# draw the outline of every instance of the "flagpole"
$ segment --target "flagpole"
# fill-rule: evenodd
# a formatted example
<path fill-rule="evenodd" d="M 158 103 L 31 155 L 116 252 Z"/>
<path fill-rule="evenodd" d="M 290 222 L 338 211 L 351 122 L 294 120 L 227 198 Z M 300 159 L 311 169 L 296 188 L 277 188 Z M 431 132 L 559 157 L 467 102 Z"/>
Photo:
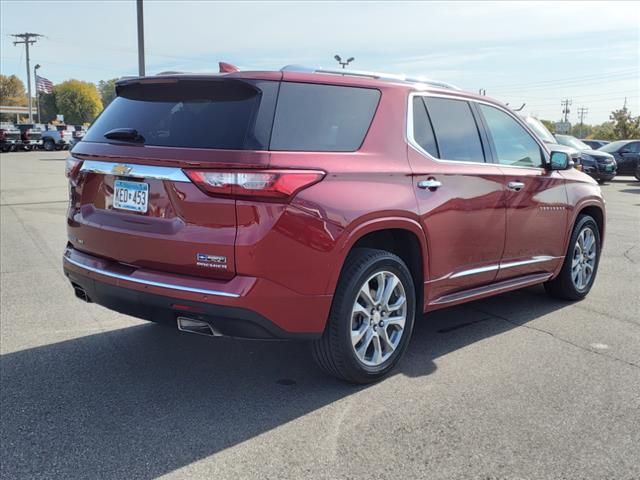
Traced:
<path fill-rule="evenodd" d="M 34 66 L 34 79 L 36 83 L 36 95 L 37 115 L 37 122 L 39 125 L 40 121 L 40 111 L 39 94 L 37 70 L 37 69 L 41 68 L 40 67 L 39 63 Z"/>

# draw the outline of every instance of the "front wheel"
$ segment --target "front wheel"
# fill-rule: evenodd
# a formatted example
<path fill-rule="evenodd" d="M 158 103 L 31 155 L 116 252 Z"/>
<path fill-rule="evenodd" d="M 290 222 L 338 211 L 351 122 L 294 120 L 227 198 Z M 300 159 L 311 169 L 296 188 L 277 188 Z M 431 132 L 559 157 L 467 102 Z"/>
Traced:
<path fill-rule="evenodd" d="M 23 150 L 26 151 L 30 151 L 32 149 L 31 145 L 23 145 Z"/>
<path fill-rule="evenodd" d="M 43 147 L 45 151 L 53 151 L 55 148 L 55 143 L 52 139 L 48 139 L 44 141 Z"/>
<path fill-rule="evenodd" d="M 313 344 L 314 358 L 321 368 L 331 375 L 353 383 L 370 383 L 380 380 L 390 372 L 401 358 L 408 344 L 414 324 L 416 296 L 412 276 L 402 259 L 387 251 L 357 247 L 347 258 L 337 287 L 327 325 L 323 336 Z"/>
<path fill-rule="evenodd" d="M 594 219 L 588 215 L 579 215 L 573 230 L 568 249 L 561 271 L 556 278 L 544 284 L 546 291 L 554 297 L 567 300 L 581 300 L 588 294 L 595 280 L 599 262 L 601 241 L 598 227 Z"/>

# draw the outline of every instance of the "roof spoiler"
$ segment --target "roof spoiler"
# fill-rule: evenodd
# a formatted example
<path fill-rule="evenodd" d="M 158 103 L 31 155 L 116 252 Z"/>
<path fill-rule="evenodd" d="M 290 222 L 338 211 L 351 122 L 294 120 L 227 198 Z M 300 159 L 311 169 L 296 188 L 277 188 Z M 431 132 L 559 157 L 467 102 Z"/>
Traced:
<path fill-rule="evenodd" d="M 240 71 L 240 69 L 236 66 L 232 64 L 224 62 L 219 62 L 219 73 L 235 73 Z"/>

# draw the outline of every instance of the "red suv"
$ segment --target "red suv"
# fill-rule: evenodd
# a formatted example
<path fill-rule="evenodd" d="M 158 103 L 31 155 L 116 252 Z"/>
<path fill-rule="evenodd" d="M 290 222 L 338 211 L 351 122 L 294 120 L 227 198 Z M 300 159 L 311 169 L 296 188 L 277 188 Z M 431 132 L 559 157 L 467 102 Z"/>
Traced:
<path fill-rule="evenodd" d="M 565 152 L 550 152 L 518 116 L 500 103 L 441 84 L 362 72 L 322 71 L 286 67 L 276 72 L 235 72 L 212 75 L 173 74 L 120 80 L 116 97 L 73 150 L 65 169 L 71 185 L 64 270 L 79 298 L 140 318 L 173 324 L 183 331 L 239 337 L 312 340 L 315 359 L 327 372 L 349 381 L 363 383 L 378 380 L 393 368 L 407 347 L 416 315 L 543 282 L 551 295 L 572 300 L 583 299 L 594 283 L 605 229 L 604 203 L 597 182 L 572 167 Z"/>

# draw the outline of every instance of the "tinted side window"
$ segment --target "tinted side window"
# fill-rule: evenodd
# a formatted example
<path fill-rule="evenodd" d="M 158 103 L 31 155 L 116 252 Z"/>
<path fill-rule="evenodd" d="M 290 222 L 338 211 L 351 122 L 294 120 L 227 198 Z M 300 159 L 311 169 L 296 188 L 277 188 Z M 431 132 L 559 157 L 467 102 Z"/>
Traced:
<path fill-rule="evenodd" d="M 432 123 L 441 159 L 477 162 L 484 162 L 484 154 L 477 126 L 468 102 L 460 100 L 426 97 L 425 101 L 430 119 Z"/>
<path fill-rule="evenodd" d="M 270 146 L 270 150 L 307 151 L 355 151 L 360 147 L 372 121 L 381 93 L 373 89 L 327 85 L 283 82 L 280 87 Z"/>
<path fill-rule="evenodd" d="M 640 142 L 633 142 L 629 144 L 625 147 L 631 152 L 638 153 L 640 152 Z"/>
<path fill-rule="evenodd" d="M 423 97 L 417 96 L 413 98 L 413 133 L 414 139 L 418 145 L 434 157 L 439 158 L 439 154 L 433 131 L 433 129 L 424 104 Z"/>
<path fill-rule="evenodd" d="M 493 142 L 499 164 L 528 167 L 541 167 L 543 163 L 541 151 L 539 145 L 525 129 L 507 114 L 501 111 L 496 108 L 485 105 L 479 104 L 479 108 L 483 115 L 487 124 L 490 136 Z"/>

